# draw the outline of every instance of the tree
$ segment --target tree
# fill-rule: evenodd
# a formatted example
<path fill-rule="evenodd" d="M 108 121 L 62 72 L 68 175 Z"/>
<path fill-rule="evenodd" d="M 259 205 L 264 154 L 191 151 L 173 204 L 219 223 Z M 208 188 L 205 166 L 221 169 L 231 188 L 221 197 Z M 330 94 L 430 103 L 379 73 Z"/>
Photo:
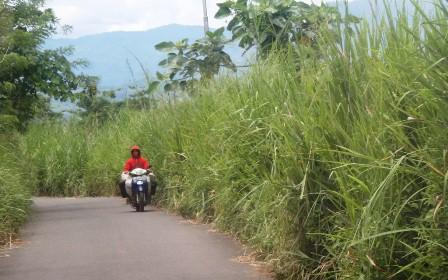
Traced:
<path fill-rule="evenodd" d="M 2 23 L 0 30 L 0 74 L 0 116 L 16 124 L 19 129 L 25 129 L 27 121 L 32 120 L 36 113 L 34 105 L 42 101 L 41 99 L 47 97 L 62 101 L 76 98 L 75 91 L 83 92 L 89 89 L 81 87 L 86 76 L 78 75 L 73 72 L 76 68 L 85 66 L 87 62 L 81 61 L 70 62 L 67 57 L 73 53 L 73 48 L 61 48 L 54 50 L 42 50 L 41 48 L 45 40 L 58 32 L 58 27 L 67 30 L 68 26 L 61 26 L 52 9 L 44 9 L 45 0 L 0 0 L 0 23 Z"/>
<path fill-rule="evenodd" d="M 170 42 L 161 42 L 154 47 L 159 51 L 168 52 L 167 58 L 158 63 L 160 67 L 168 68 L 168 72 L 164 74 L 157 72 L 158 81 L 154 81 L 149 85 L 152 89 L 156 88 L 161 82 L 165 82 L 164 91 L 179 89 L 190 91 L 196 82 L 205 82 L 210 80 L 219 72 L 222 67 L 236 71 L 236 67 L 227 53 L 223 50 L 227 41 L 224 35 L 224 27 L 213 32 L 211 31 L 206 32 L 206 37 L 202 39 L 197 40 L 191 45 L 188 44 L 188 39 L 184 39 L 176 43 Z"/>
<path fill-rule="evenodd" d="M 126 104 L 123 101 L 119 102 L 114 102 L 113 100 L 116 96 L 115 90 L 104 91 L 98 92 L 97 88 L 98 78 L 94 77 L 86 77 L 83 82 L 83 86 L 88 90 L 77 94 L 76 103 L 78 109 L 72 112 L 76 115 L 80 116 L 82 120 L 88 123 L 97 125 L 97 126 L 102 124 L 107 120 L 116 115 L 120 109 Z"/>
<path fill-rule="evenodd" d="M 226 28 L 233 33 L 232 40 L 239 41 L 239 46 L 247 50 L 256 47 L 259 56 L 264 57 L 275 47 L 279 49 L 284 49 L 291 45 L 298 44 L 304 44 L 311 45 L 315 42 L 319 35 L 319 29 L 323 26 L 328 26 L 341 17 L 336 7 L 330 7 L 322 3 L 321 6 L 290 0 L 268 1 L 270 0 L 239 0 L 235 1 L 227 0 L 226 2 L 218 3 L 219 9 L 214 18 L 220 19 L 233 16 Z"/>

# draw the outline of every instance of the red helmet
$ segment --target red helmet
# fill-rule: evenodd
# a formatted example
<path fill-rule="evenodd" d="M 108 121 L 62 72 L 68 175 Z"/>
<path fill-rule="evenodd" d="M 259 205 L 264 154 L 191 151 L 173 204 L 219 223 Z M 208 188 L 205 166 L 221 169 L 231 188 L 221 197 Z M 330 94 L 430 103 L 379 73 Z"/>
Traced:
<path fill-rule="evenodd" d="M 140 149 L 139 146 L 136 145 L 132 147 L 131 150 L 131 155 L 133 151 L 136 150 L 140 153 Z"/>

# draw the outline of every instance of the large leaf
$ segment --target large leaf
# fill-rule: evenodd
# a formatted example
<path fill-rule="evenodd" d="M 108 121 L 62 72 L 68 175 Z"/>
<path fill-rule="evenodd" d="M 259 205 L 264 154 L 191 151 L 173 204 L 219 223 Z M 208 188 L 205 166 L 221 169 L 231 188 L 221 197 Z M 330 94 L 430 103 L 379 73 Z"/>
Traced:
<path fill-rule="evenodd" d="M 177 73 L 177 71 L 172 72 L 169 76 L 169 79 L 172 80 L 173 80 Z"/>
<path fill-rule="evenodd" d="M 270 6 L 265 9 L 263 10 L 268 13 L 273 14 L 279 11 L 275 8 L 271 6 Z"/>
<path fill-rule="evenodd" d="M 152 93 L 153 92 L 157 89 L 160 84 L 160 82 L 158 81 L 154 81 L 150 83 L 148 87 L 148 92 Z"/>
<path fill-rule="evenodd" d="M 170 84 L 166 84 L 164 87 L 164 91 L 168 92 L 172 90 L 172 85 Z"/>
<path fill-rule="evenodd" d="M 233 33 L 233 35 L 232 40 L 236 40 L 244 36 L 247 37 L 246 30 L 244 27 L 239 26 L 237 27 L 232 31 Z"/>
<path fill-rule="evenodd" d="M 241 23 L 241 21 L 236 17 L 235 17 L 228 23 L 227 28 L 227 30 L 231 31 L 237 26 L 239 26 L 237 25 Z"/>
<path fill-rule="evenodd" d="M 188 38 L 186 38 L 180 41 L 176 42 L 175 46 L 177 50 L 181 51 L 187 48 L 188 46 Z"/>
<path fill-rule="evenodd" d="M 156 45 L 155 44 L 155 49 L 159 51 L 168 52 L 175 50 L 175 44 L 172 42 L 162 42 Z"/>
<path fill-rule="evenodd" d="M 161 73 L 158 71 L 157 70 L 156 75 L 159 80 L 164 80 L 165 78 L 165 76 Z"/>
<path fill-rule="evenodd" d="M 176 63 L 176 65 L 182 67 L 188 60 L 187 58 L 180 56 L 176 59 L 177 60 L 172 61 Z"/>
<path fill-rule="evenodd" d="M 210 44 L 210 40 L 218 40 L 219 38 L 223 36 L 224 31 L 224 27 L 222 27 L 212 32 L 213 31 L 208 31 L 206 32 L 207 38 L 197 40 L 196 43 L 199 43 L 207 45 Z"/>
<path fill-rule="evenodd" d="M 279 19 L 281 18 L 274 18 L 272 21 L 273 24 L 281 28 L 284 28 L 285 26 L 285 19 L 283 18 Z"/>
<path fill-rule="evenodd" d="M 168 60 L 169 59 L 165 59 L 161 61 L 158 63 L 158 66 L 163 67 L 167 67 L 169 63 Z"/>
<path fill-rule="evenodd" d="M 225 7 L 229 8 L 232 7 L 233 3 L 234 5 L 234 1 L 230 0 L 226 0 L 228 1 L 221 3 L 217 3 L 216 5 L 221 8 L 221 7 Z"/>
<path fill-rule="evenodd" d="M 222 27 L 218 29 L 214 32 L 214 36 L 216 37 L 220 37 L 223 36 L 224 32 L 224 27 Z"/>
<path fill-rule="evenodd" d="M 217 19 L 222 19 L 227 17 L 231 15 L 232 13 L 230 8 L 226 6 L 222 7 L 221 6 L 216 14 L 215 14 L 214 18 Z"/>
<path fill-rule="evenodd" d="M 261 45 L 263 45 L 263 44 L 266 40 L 268 38 L 268 34 L 263 32 L 263 33 L 260 34 L 258 39 L 258 43 Z"/>
<path fill-rule="evenodd" d="M 159 62 L 158 66 L 163 67 L 165 68 L 170 66 L 172 63 L 172 61 L 178 56 L 174 53 L 170 53 L 167 55 L 167 59 L 165 59 Z"/>

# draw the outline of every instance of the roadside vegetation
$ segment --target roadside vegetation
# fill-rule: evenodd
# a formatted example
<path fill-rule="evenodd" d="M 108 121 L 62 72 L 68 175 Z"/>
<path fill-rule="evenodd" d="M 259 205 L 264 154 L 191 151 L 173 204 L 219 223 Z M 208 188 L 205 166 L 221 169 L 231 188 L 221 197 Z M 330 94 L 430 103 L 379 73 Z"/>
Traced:
<path fill-rule="evenodd" d="M 0 245 L 7 242 L 11 242 L 17 232 L 19 231 L 20 227 L 27 218 L 29 213 L 29 206 L 31 203 L 31 198 L 32 190 L 29 188 L 34 184 L 30 180 L 30 174 L 27 169 L 27 165 L 25 161 L 22 157 L 16 135 L 9 135 L 7 138 L 2 135 L 0 137 Z"/>
<path fill-rule="evenodd" d="M 30 160 L 21 149 L 22 139 L 26 134 L 28 124 L 36 120 L 60 118 L 61 114 L 51 111 L 50 99 L 63 101 L 79 99 L 84 96 L 91 96 L 95 88 L 96 77 L 75 74 L 75 70 L 86 65 L 86 61 L 70 61 L 66 58 L 72 53 L 73 48 L 62 48 L 55 50 L 42 50 L 41 47 L 45 39 L 59 32 L 66 32 L 71 27 L 61 25 L 52 10 L 44 8 L 45 0 L 0 0 L 0 245 L 12 240 L 20 227 L 28 216 L 31 196 L 40 186 L 42 178 L 32 171 L 33 167 Z"/>
<path fill-rule="evenodd" d="M 300 43 L 263 45 L 255 64 L 245 73 L 222 75 L 217 80 L 205 79 L 188 88 L 190 92 L 180 98 L 154 99 L 150 92 L 106 109 L 117 110 L 112 114 L 97 119 L 99 108 L 81 118 L 61 119 L 43 119 L 29 124 L 25 133 L 1 144 L 0 218 L 2 238 L 15 231 L 26 216 L 31 195 L 72 196 L 106 196 L 118 194 L 117 181 L 130 146 L 138 144 L 152 162 L 160 183 L 156 204 L 184 216 L 213 224 L 221 230 L 232 233 L 257 250 L 259 259 L 265 261 L 280 279 L 444 279 L 448 273 L 448 215 L 447 206 L 448 176 L 448 67 L 446 42 L 448 35 L 446 2 L 439 1 L 430 16 L 417 6 L 411 17 L 403 10 L 397 16 L 388 11 L 374 22 L 346 20 L 332 22 L 331 28 L 313 30 L 310 43 L 301 36 Z M 226 4 L 220 14 L 241 6 Z M 153 89 L 162 82 L 148 82 L 148 88 Z M 245 39 L 247 43 L 256 45 L 257 40 Z M 167 84 L 176 85 L 170 79 Z"/>

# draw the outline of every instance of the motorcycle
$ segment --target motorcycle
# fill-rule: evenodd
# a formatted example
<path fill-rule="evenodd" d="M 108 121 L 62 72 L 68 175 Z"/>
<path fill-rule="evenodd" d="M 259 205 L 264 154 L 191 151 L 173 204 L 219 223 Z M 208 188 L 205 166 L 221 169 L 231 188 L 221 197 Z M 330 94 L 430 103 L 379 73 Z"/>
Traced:
<path fill-rule="evenodd" d="M 128 188 L 126 188 L 127 192 L 131 199 L 130 203 L 131 207 L 136 209 L 137 212 L 144 212 L 144 207 L 151 202 L 151 191 L 149 191 L 150 181 L 150 177 L 146 175 L 148 175 L 147 169 L 137 168 L 129 172 L 131 179 L 130 194 Z"/>

